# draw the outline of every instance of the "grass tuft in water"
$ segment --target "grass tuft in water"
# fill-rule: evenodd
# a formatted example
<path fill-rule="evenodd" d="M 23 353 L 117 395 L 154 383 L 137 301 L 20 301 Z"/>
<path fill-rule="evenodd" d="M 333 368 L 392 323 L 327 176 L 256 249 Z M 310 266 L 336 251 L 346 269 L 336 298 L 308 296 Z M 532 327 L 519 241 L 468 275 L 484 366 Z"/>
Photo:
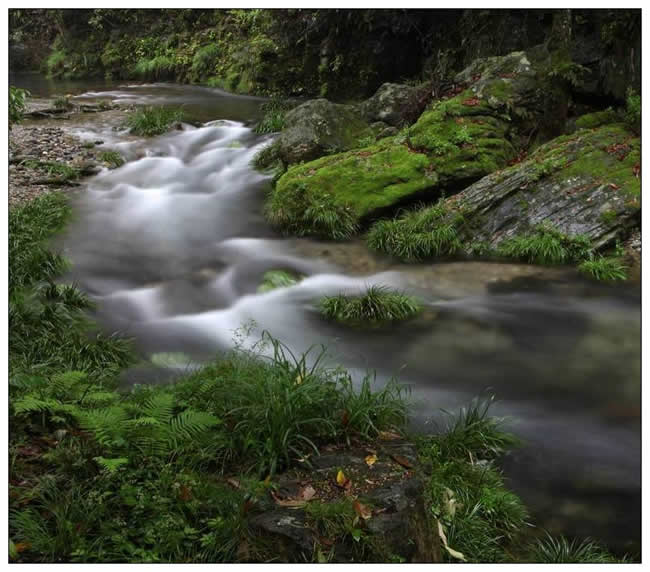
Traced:
<path fill-rule="evenodd" d="M 536 264 L 562 264 L 582 261 L 591 256 L 592 248 L 589 238 L 584 235 L 568 236 L 548 226 L 539 225 L 529 234 L 510 237 L 500 242 L 497 248 L 498 255 Z"/>
<path fill-rule="evenodd" d="M 104 162 L 109 164 L 112 168 L 116 168 L 122 166 L 125 161 L 121 154 L 116 151 L 112 150 L 108 150 L 106 151 L 102 151 L 99 155 L 99 159 Z"/>
<path fill-rule="evenodd" d="M 621 561 L 610 554 L 603 546 L 589 538 L 582 540 L 575 539 L 569 540 L 565 536 L 553 537 L 547 532 L 545 538 L 537 539 L 530 552 L 529 561 L 537 563 L 613 563 Z"/>
<path fill-rule="evenodd" d="M 172 125 L 182 120 L 183 115 L 181 110 L 164 107 L 146 107 L 137 110 L 130 114 L 126 121 L 126 125 L 129 129 L 130 133 L 137 135 L 149 137 L 162 134 L 169 130 Z"/>
<path fill-rule="evenodd" d="M 325 297 L 320 303 L 320 312 L 327 318 L 345 324 L 357 326 L 368 325 L 376 325 L 405 320 L 414 316 L 420 311 L 419 303 L 413 298 L 403 293 L 391 290 L 384 286 L 371 286 L 363 294 L 357 295 L 342 294 Z"/>
<path fill-rule="evenodd" d="M 584 261 L 578 266 L 578 270 L 583 274 L 598 281 L 621 281 L 627 279 L 627 267 L 620 258 L 614 257 L 609 257 L 599 256 L 592 259 Z"/>
<path fill-rule="evenodd" d="M 276 97 L 261 105 L 260 108 L 264 115 L 260 122 L 257 125 L 254 130 L 257 134 L 273 133 L 281 131 L 284 127 L 285 123 L 285 114 L 294 107 L 294 104 L 284 99 Z"/>

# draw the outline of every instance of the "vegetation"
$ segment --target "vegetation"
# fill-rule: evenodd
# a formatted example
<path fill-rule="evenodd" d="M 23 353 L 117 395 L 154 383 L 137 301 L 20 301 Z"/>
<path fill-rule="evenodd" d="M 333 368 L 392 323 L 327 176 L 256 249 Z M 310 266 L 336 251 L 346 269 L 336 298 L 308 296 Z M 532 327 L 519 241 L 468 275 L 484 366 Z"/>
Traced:
<path fill-rule="evenodd" d="M 601 281 L 618 281 L 627 279 L 627 267 L 619 257 L 606 257 L 598 254 L 598 256 L 584 261 L 578 266 L 578 270 L 585 275 L 591 278 Z"/>
<path fill-rule="evenodd" d="M 293 107 L 292 103 L 280 98 L 274 98 L 269 101 L 261 105 L 260 108 L 264 115 L 262 119 L 256 126 L 254 131 L 261 134 L 268 133 L 272 133 L 280 131 L 284 128 L 284 118 L 286 113 Z"/>
<path fill-rule="evenodd" d="M 280 288 L 292 286 L 299 282 L 301 278 L 293 273 L 281 270 L 273 270 L 265 272 L 261 283 L 257 291 L 261 293 Z"/>
<path fill-rule="evenodd" d="M 139 109 L 131 113 L 127 119 L 126 124 L 131 134 L 149 137 L 159 135 L 168 131 L 173 124 L 181 121 L 183 115 L 181 110 L 158 106 L 156 107 L 147 107 Z"/>
<path fill-rule="evenodd" d="M 405 320 L 414 316 L 420 311 L 420 306 L 415 299 L 405 294 L 391 290 L 384 286 L 370 286 L 363 294 L 355 295 L 340 294 L 336 296 L 328 296 L 321 300 L 319 307 L 322 314 L 329 319 L 353 326 L 376 325 Z"/>
<path fill-rule="evenodd" d="M 502 256 L 525 261 L 529 263 L 544 264 L 564 264 L 572 262 L 579 262 L 591 256 L 592 247 L 588 237 L 580 235 L 571 236 L 565 235 L 548 226 L 539 225 L 530 234 L 508 237 L 500 242 L 497 249 L 497 253 Z"/>
<path fill-rule="evenodd" d="M 69 96 L 60 96 L 56 98 L 55 98 L 53 103 L 55 108 L 58 109 L 66 110 L 71 108 L 72 106 Z"/>
<path fill-rule="evenodd" d="M 429 491 L 432 516 L 438 520 L 445 536 L 443 558 L 448 561 L 489 562 L 512 562 L 511 550 L 524 537 L 528 522 L 528 513 L 518 497 L 507 490 L 501 473 L 495 464 L 495 460 L 518 441 L 502 429 L 502 420 L 488 417 L 488 410 L 492 400 L 476 399 L 455 417 L 450 414 L 448 422 L 439 435 L 423 439 L 418 447 L 423 461 L 430 471 Z"/>
<path fill-rule="evenodd" d="M 9 127 L 10 131 L 13 123 L 18 123 L 22 120 L 25 109 L 25 100 L 30 94 L 28 90 L 11 86 L 9 86 L 9 105 L 8 109 L 9 121 Z"/>
<path fill-rule="evenodd" d="M 433 257 L 455 254 L 461 247 L 458 228 L 462 221 L 462 215 L 457 214 L 450 220 L 447 216 L 447 211 L 442 199 L 435 206 L 407 211 L 395 220 L 380 220 L 372 226 L 366 238 L 368 246 L 374 250 L 386 253 L 405 261 L 416 261 Z"/>
<path fill-rule="evenodd" d="M 81 172 L 76 168 L 61 162 L 53 161 L 43 161 L 28 159 L 23 162 L 23 165 L 29 168 L 42 171 L 52 178 L 51 183 L 63 183 L 76 180 L 80 178 Z"/>
<path fill-rule="evenodd" d="M 122 166 L 125 162 L 123 157 L 119 152 L 112 150 L 108 150 L 106 151 L 102 151 L 99 155 L 99 159 L 115 168 Z"/>
<path fill-rule="evenodd" d="M 583 540 L 574 539 L 570 541 L 566 538 L 562 536 L 558 537 L 553 537 L 547 533 L 545 537 L 537 540 L 531 551 L 529 562 L 542 563 L 593 563 L 597 564 L 602 563 L 617 563 L 625 562 L 627 559 L 618 559 L 611 555 L 602 545 L 588 538 Z"/>
<path fill-rule="evenodd" d="M 641 97 L 634 89 L 629 88 L 627 93 L 626 104 L 626 110 L 624 118 L 627 125 L 631 130 L 640 135 L 641 127 Z"/>

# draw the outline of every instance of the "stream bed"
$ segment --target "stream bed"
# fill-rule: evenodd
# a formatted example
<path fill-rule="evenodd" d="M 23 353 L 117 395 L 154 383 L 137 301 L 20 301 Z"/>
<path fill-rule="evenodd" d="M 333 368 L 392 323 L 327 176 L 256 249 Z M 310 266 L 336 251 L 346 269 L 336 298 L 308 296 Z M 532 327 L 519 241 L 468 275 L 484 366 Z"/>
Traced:
<path fill-rule="evenodd" d="M 478 395 L 497 395 L 492 414 L 508 417 L 508 425 L 525 443 L 502 461 L 509 484 L 531 508 L 534 522 L 552 532 L 600 538 L 618 552 L 640 550 L 640 284 L 613 287 L 585 281 L 574 269 L 480 262 L 452 262 L 405 265 L 371 254 L 359 240 L 344 244 L 281 237 L 268 226 L 263 215 L 264 196 L 270 187 L 270 178 L 251 169 L 250 160 L 272 137 L 256 135 L 250 128 L 260 115 L 261 98 L 234 96 L 217 89 L 167 84 L 125 85 L 77 85 L 76 102 L 108 98 L 120 104 L 182 106 L 192 123 L 150 140 L 130 135 L 120 126 L 124 114 L 100 113 L 57 124 L 83 140 L 102 141 L 101 147 L 119 151 L 128 163 L 87 180 L 75 200 L 76 218 L 62 239 L 64 254 L 74 263 L 66 281 L 74 281 L 98 302 L 97 318 L 103 328 L 133 337 L 143 362 L 126 372 L 124 383 L 165 382 L 236 344 L 252 346 L 265 330 L 298 353 L 320 343 L 327 347 L 330 363 L 341 364 L 360 377 L 373 370 L 378 387 L 394 376 L 410 387 L 415 430 L 434 431 L 444 415 L 440 409 L 456 410 Z M 425 310 L 415 320 L 386 329 L 355 331 L 322 320 L 315 307 L 322 295 L 359 291 L 372 284 L 389 285 L 421 298 Z M 306 276 L 299 284 L 263 293 L 256 291 L 265 271 L 284 268 Z M 39 95 L 50 95 L 53 84 L 23 85 Z"/>

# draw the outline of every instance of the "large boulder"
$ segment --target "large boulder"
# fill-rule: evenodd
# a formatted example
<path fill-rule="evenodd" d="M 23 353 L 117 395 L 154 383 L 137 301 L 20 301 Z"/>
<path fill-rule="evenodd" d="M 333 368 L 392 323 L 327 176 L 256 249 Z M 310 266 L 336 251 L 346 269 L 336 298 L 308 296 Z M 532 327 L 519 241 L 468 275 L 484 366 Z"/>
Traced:
<path fill-rule="evenodd" d="M 287 113 L 285 117 L 285 127 L 273 144 L 275 154 L 286 166 L 306 161 L 310 161 L 329 153 L 341 151 L 356 146 L 359 139 L 371 132 L 368 125 L 358 114 L 353 106 L 333 103 L 325 99 L 313 99 L 300 105 Z"/>
<path fill-rule="evenodd" d="M 389 213 L 417 200 L 432 200 L 444 194 L 453 194 L 504 166 L 517 155 L 518 148 L 530 140 L 535 124 L 547 111 L 544 96 L 546 55 L 517 52 L 506 56 L 478 60 L 456 77 L 457 93 L 453 97 L 435 102 L 419 118 L 416 123 L 394 136 L 383 139 L 370 146 L 321 158 L 315 161 L 291 168 L 279 180 L 268 205 L 270 221 L 285 232 L 345 239 L 368 220 Z"/>
<path fill-rule="evenodd" d="M 464 221 L 462 233 L 466 244 L 473 242 L 485 243 L 494 249 L 504 238 L 525 234 L 542 224 L 550 227 L 569 237 L 585 235 L 596 249 L 614 244 L 617 239 L 623 240 L 640 221 L 640 138 L 619 122 L 592 129 L 579 129 L 573 134 L 559 137 L 538 148 L 524 161 L 486 176 L 455 196 L 445 200 L 445 207 L 450 213 L 462 213 Z"/>
<path fill-rule="evenodd" d="M 374 95 L 360 104 L 359 109 L 364 118 L 371 123 L 382 122 L 395 127 L 401 127 L 417 118 L 412 116 L 415 114 L 419 115 L 418 111 L 422 111 L 419 107 L 425 91 L 430 91 L 424 87 L 417 87 L 408 85 L 391 83 L 383 83 Z"/>

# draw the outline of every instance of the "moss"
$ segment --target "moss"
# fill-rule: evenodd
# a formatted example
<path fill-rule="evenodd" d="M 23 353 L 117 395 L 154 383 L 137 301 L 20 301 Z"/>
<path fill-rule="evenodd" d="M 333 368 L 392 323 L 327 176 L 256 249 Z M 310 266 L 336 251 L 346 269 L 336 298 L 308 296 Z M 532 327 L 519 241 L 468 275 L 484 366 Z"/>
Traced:
<path fill-rule="evenodd" d="M 304 215 L 307 209 L 324 201 L 339 208 L 347 209 L 355 224 L 383 209 L 397 205 L 419 193 L 439 191 L 476 180 L 501 167 L 516 153 L 507 139 L 508 125 L 494 114 L 483 100 L 475 98 L 470 90 L 452 99 L 438 103 L 420 117 L 416 124 L 393 137 L 386 138 L 365 148 L 338 154 L 290 168 L 279 181 L 268 205 L 268 212 L 284 231 L 310 234 L 311 221 Z M 358 132 L 351 126 L 354 137 L 352 145 L 358 140 Z"/>
<path fill-rule="evenodd" d="M 608 124 L 620 121 L 620 117 L 618 113 L 610 108 L 609 109 L 583 115 L 578 118 L 575 123 L 577 128 L 582 129 L 592 129 Z"/>

